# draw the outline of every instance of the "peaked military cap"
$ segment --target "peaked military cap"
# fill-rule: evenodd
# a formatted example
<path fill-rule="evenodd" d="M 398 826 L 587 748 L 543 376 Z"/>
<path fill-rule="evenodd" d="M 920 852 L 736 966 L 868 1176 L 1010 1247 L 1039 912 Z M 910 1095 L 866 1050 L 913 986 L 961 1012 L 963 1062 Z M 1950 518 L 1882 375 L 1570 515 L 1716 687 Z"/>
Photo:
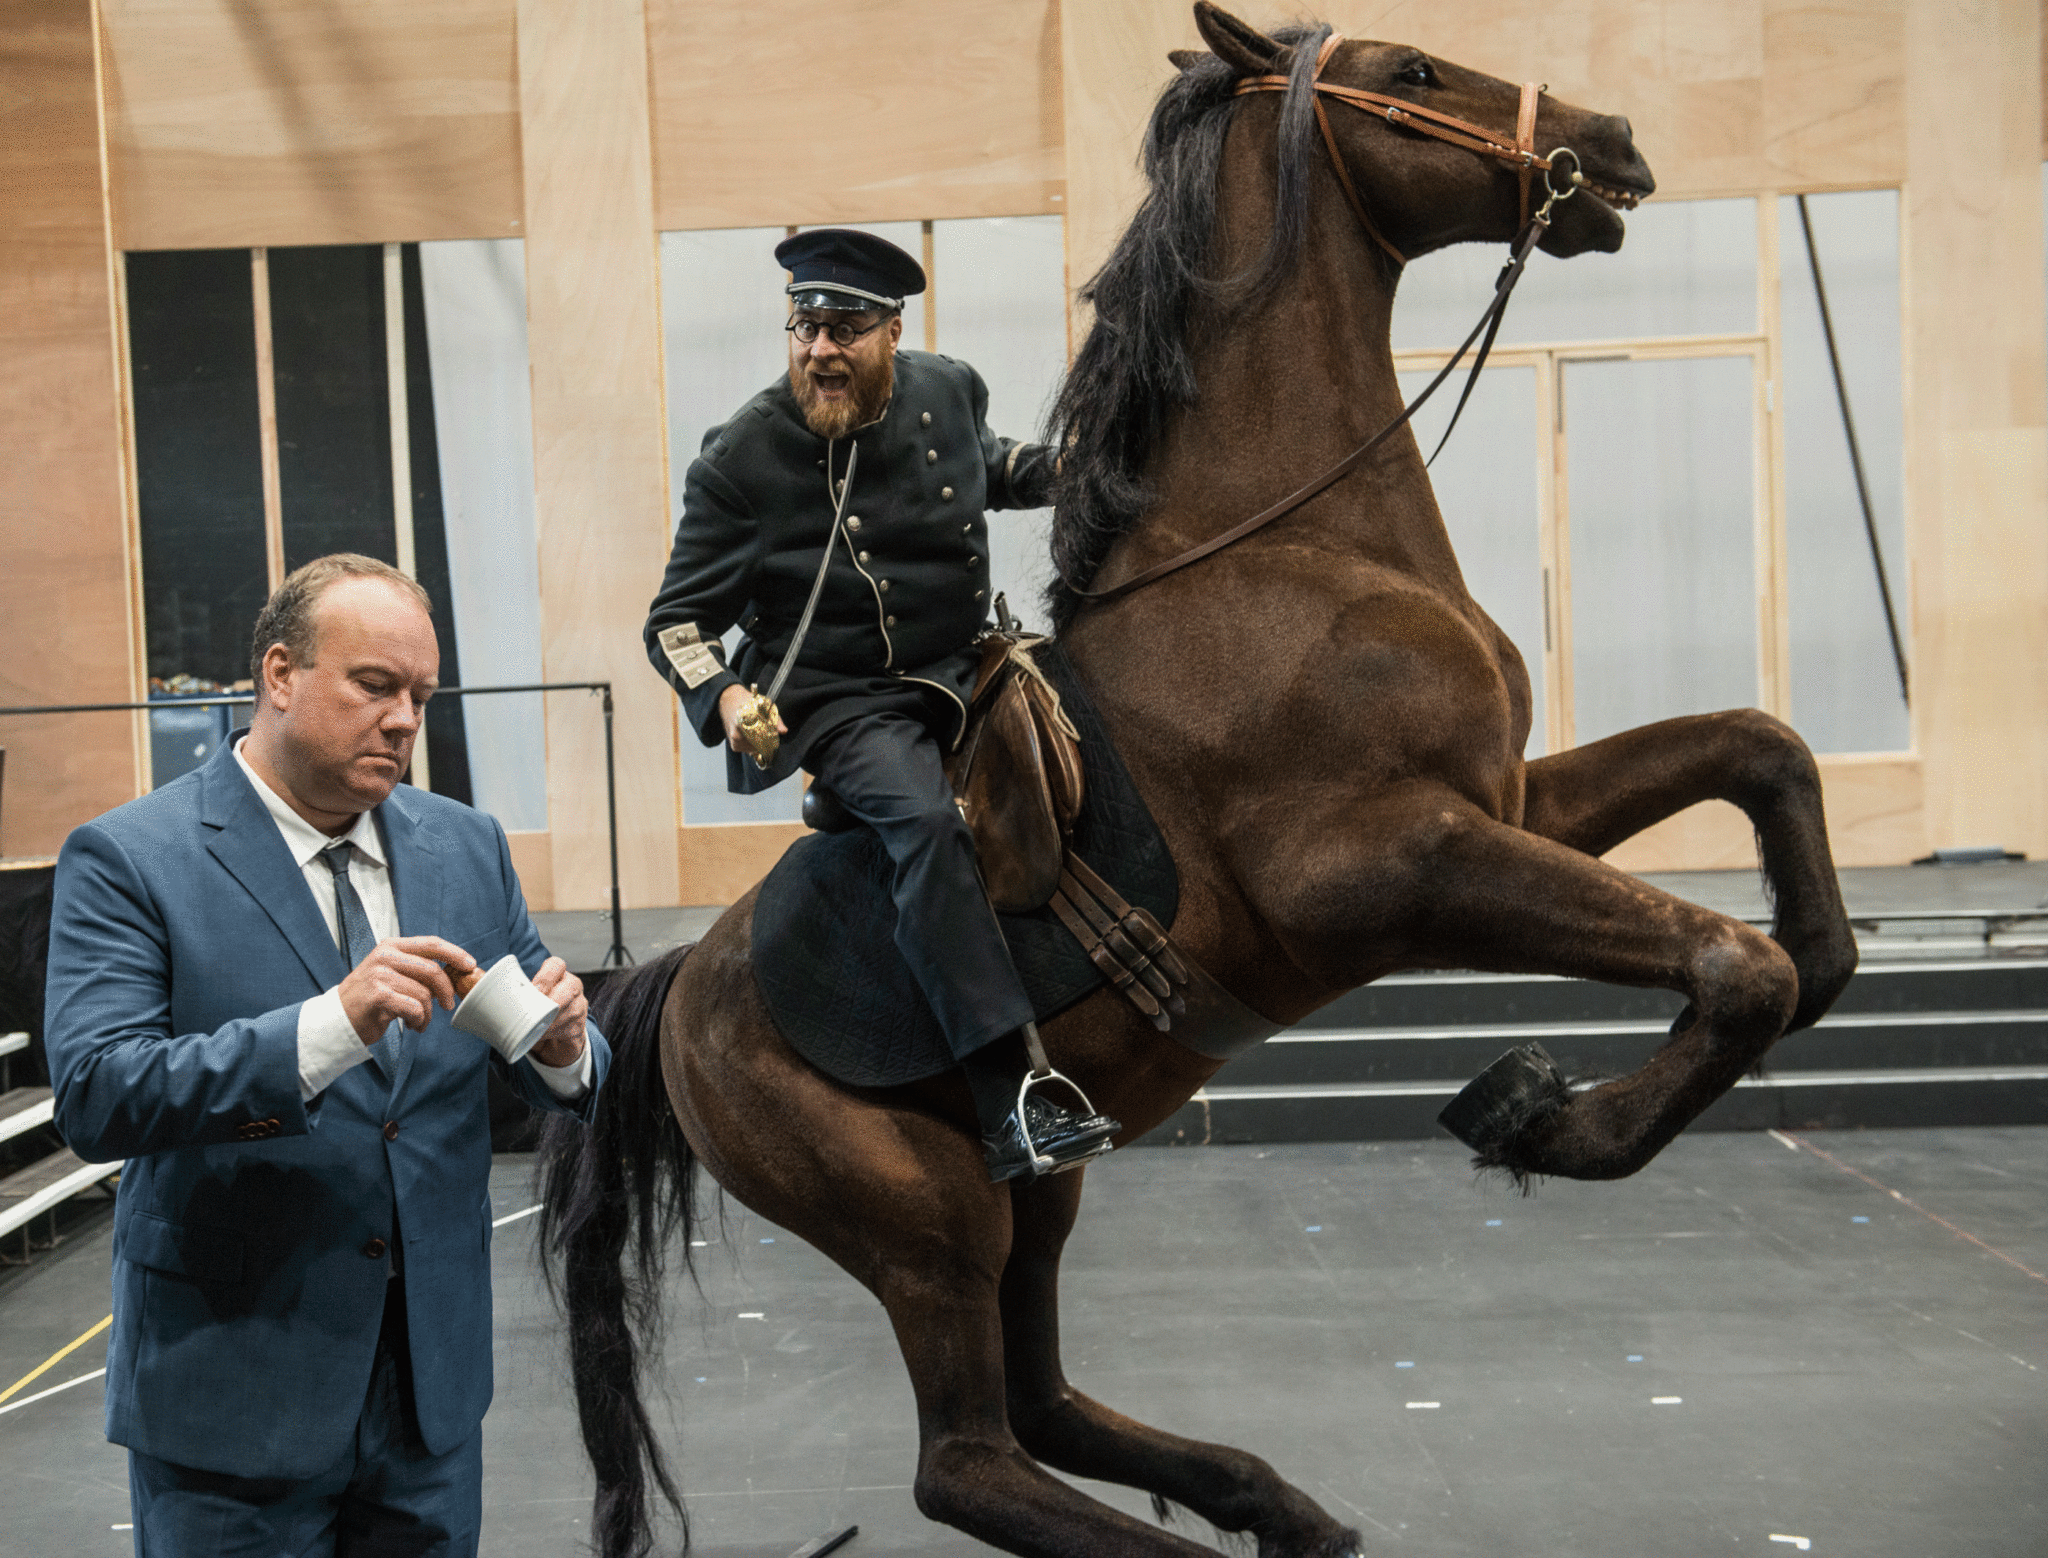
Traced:
<path fill-rule="evenodd" d="M 793 276 L 786 288 L 794 307 L 843 310 L 900 309 L 906 297 L 924 292 L 928 281 L 920 264 L 906 252 L 876 235 L 856 230 L 827 228 L 807 230 L 784 239 L 774 250 L 775 257 Z"/>

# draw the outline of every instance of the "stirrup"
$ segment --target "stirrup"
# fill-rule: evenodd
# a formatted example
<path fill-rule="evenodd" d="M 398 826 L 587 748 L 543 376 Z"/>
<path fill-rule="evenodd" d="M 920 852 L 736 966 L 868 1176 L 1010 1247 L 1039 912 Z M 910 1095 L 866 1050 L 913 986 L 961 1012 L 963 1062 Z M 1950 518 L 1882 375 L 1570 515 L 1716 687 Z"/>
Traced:
<path fill-rule="evenodd" d="M 1061 1163 L 1040 1152 L 1032 1136 L 1026 1101 L 1033 1091 L 1052 1084 L 1064 1086 L 1080 1104 L 1080 1115 L 1093 1118 L 1098 1112 L 1078 1084 L 1052 1067 L 1043 1048 L 1035 1023 L 1027 1023 L 1021 1030 L 1032 1067 L 1019 1084 L 1015 1111 L 1019 1130 L 1032 1162 L 1034 1175 L 1041 1177 L 1079 1167 L 1112 1150 L 1112 1138 L 1107 1138 L 1086 1154 Z"/>

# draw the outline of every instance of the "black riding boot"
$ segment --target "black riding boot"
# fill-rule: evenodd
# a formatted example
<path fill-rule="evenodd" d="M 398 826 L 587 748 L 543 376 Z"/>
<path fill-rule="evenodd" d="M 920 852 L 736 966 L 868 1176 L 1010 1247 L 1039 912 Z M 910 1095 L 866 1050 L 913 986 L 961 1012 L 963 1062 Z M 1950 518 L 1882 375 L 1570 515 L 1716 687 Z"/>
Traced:
<path fill-rule="evenodd" d="M 1121 1128 L 1118 1122 L 1096 1113 L 1077 1087 L 1051 1070 L 1037 1044 L 1035 1024 L 967 1055 L 962 1064 L 974 1100 L 992 1182 L 1000 1183 L 1015 1178 L 1029 1179 L 1074 1167 L 1110 1149 L 1111 1140 Z M 1066 1108 L 1044 1095 L 1048 1087 L 1070 1095 L 1081 1109 Z"/>

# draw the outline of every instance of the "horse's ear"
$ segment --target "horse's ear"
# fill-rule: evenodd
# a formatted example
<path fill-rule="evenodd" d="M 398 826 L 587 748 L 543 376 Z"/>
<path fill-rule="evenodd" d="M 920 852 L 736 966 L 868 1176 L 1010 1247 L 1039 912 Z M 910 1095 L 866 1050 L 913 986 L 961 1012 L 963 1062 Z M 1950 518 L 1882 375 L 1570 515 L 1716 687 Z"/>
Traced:
<path fill-rule="evenodd" d="M 1205 51 L 1176 49 L 1168 52 L 1169 61 L 1180 71 L 1184 72 L 1192 68 L 1202 60 L 1208 57 Z"/>
<path fill-rule="evenodd" d="M 1283 72 L 1287 49 L 1238 18 L 1206 0 L 1197 0 L 1193 10 L 1197 27 L 1213 52 L 1242 77 Z"/>

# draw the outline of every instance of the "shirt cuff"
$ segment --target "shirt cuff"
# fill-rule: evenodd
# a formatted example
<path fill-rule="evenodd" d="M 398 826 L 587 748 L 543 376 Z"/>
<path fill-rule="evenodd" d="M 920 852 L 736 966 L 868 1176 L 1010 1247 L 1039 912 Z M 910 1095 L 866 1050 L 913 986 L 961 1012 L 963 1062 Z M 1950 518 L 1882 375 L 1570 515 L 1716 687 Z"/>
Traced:
<path fill-rule="evenodd" d="M 370 1058 L 370 1047 L 363 1044 L 345 1012 L 337 986 L 306 1002 L 300 1008 L 297 1032 L 298 1064 L 302 1101 L 311 1100 L 346 1072 Z"/>
<path fill-rule="evenodd" d="M 581 1097 L 590 1090 L 593 1071 L 592 1050 L 586 1029 L 584 1046 L 577 1060 L 568 1066 L 556 1067 L 543 1064 L 529 1054 L 525 1059 L 540 1079 L 557 1098 L 567 1102 Z"/>

